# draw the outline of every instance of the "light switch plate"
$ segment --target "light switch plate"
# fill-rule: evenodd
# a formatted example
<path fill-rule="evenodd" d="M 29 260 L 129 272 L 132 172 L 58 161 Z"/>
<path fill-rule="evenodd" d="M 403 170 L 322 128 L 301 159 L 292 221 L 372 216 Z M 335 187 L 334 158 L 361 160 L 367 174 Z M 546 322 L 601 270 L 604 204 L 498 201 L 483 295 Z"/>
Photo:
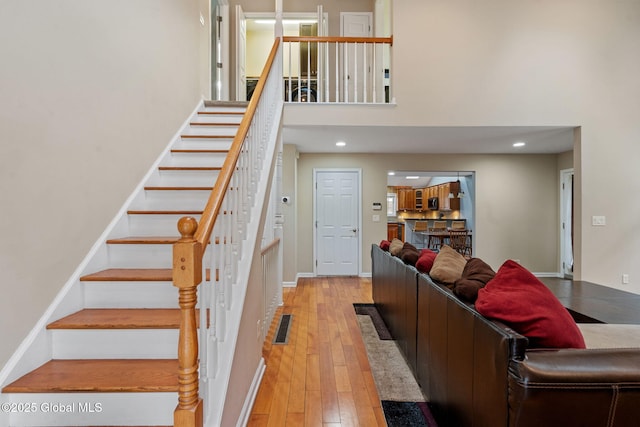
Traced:
<path fill-rule="evenodd" d="M 604 216 L 592 216 L 592 225 L 595 226 L 605 226 L 606 224 L 606 217 Z"/>

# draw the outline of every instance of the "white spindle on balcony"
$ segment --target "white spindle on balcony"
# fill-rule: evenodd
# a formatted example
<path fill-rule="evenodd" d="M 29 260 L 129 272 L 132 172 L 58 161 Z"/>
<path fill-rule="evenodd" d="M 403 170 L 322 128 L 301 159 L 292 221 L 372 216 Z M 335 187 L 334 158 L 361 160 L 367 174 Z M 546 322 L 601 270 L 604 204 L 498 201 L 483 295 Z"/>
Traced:
<path fill-rule="evenodd" d="M 285 101 L 303 103 L 317 102 L 330 103 L 370 103 L 377 104 L 390 102 L 391 85 L 390 72 L 392 38 L 319 37 L 303 36 L 305 37 L 283 37 L 285 45 L 284 68 L 287 72 L 285 76 Z"/>

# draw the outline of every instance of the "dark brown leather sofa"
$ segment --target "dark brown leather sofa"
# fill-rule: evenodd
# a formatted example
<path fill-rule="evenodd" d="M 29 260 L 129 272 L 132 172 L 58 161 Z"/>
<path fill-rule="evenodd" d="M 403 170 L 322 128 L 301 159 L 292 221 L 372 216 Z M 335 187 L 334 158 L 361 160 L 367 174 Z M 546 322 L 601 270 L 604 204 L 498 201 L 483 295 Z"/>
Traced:
<path fill-rule="evenodd" d="M 640 426 L 640 349 L 534 350 L 527 349 L 528 339 L 500 323 L 486 319 L 475 310 L 474 306 L 461 301 L 446 287 L 436 283 L 427 275 L 421 273 L 373 244 L 372 249 L 372 282 L 373 300 L 404 355 L 425 395 L 431 403 L 439 427 L 527 427 L 552 426 L 575 427 L 582 426 L 605 427 Z"/>

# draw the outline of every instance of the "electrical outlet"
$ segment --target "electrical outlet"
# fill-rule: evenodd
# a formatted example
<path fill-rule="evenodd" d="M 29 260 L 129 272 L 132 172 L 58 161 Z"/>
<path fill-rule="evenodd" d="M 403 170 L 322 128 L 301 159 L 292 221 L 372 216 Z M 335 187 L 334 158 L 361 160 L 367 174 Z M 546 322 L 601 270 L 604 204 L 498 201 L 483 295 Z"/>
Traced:
<path fill-rule="evenodd" d="M 604 216 L 592 216 L 592 226 L 605 226 L 606 224 L 606 217 Z"/>
<path fill-rule="evenodd" d="M 622 284 L 629 284 L 629 275 L 627 274 L 622 274 Z"/>

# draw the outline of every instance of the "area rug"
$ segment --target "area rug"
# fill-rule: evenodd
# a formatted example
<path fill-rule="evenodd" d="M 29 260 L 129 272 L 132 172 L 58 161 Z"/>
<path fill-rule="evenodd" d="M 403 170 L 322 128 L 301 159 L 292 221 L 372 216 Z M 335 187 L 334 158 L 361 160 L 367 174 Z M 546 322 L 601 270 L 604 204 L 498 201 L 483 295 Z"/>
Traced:
<path fill-rule="evenodd" d="M 368 303 L 354 303 L 354 308 L 357 315 L 368 315 L 372 322 L 378 335 L 381 340 L 392 340 L 393 338 L 391 334 L 387 328 L 381 316 L 376 308 L 374 304 Z"/>
<path fill-rule="evenodd" d="M 380 339 L 379 333 L 374 325 L 374 319 L 379 316 L 374 306 L 366 309 L 370 312 L 375 311 L 374 315 L 366 314 L 357 314 L 363 312 L 363 307 L 367 304 L 354 304 L 366 351 L 387 423 L 389 427 L 437 427 L 424 396 L 395 341 L 391 339 Z M 386 335 L 383 330 L 381 336 Z"/>

